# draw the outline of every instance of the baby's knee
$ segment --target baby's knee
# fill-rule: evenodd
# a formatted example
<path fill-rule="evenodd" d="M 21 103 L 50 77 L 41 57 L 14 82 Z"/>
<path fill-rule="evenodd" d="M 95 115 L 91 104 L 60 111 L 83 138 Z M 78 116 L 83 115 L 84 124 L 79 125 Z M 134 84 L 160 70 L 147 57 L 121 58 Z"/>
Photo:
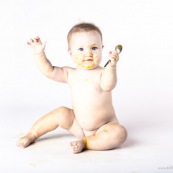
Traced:
<path fill-rule="evenodd" d="M 126 128 L 124 126 L 120 125 L 119 129 L 120 127 L 119 131 L 120 129 L 120 135 L 119 133 L 120 137 L 120 138 L 122 141 L 123 142 L 127 139 L 127 135 L 128 135 Z"/>
<path fill-rule="evenodd" d="M 57 109 L 58 113 L 63 114 L 69 114 L 67 113 L 71 110 L 70 109 L 64 106 L 62 106 Z"/>
<path fill-rule="evenodd" d="M 70 109 L 66 107 L 62 106 L 58 108 L 57 116 L 58 114 L 57 118 L 59 126 L 65 129 L 69 129 L 71 126 L 73 122 L 74 118 L 73 111 Z"/>
<path fill-rule="evenodd" d="M 117 125 L 115 131 L 114 130 L 114 135 L 115 139 L 113 140 L 117 141 L 115 142 L 119 144 L 117 145 L 120 145 L 125 142 L 125 141 L 127 138 L 128 133 L 127 132 L 126 128 L 121 125 Z"/>

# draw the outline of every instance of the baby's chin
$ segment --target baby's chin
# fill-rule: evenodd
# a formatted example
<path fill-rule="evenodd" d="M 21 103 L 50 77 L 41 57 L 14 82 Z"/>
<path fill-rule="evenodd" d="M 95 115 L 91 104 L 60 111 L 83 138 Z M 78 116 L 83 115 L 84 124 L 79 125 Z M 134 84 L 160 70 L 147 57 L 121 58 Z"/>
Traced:
<path fill-rule="evenodd" d="M 81 68 L 86 70 L 90 70 L 94 69 L 98 67 L 98 64 L 97 66 L 93 65 L 91 66 L 82 66 Z"/>

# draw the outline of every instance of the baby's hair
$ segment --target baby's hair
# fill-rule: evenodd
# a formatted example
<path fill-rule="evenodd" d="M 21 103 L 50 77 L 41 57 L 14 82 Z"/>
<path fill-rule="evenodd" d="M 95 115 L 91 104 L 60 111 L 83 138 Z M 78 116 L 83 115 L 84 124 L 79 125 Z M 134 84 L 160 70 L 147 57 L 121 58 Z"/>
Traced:
<path fill-rule="evenodd" d="M 102 33 L 100 29 L 95 25 L 93 23 L 89 23 L 83 22 L 78 24 L 77 24 L 72 27 L 68 33 L 67 38 L 68 44 L 69 44 L 72 34 L 79 32 L 85 32 L 94 31 L 98 32 L 102 40 Z"/>

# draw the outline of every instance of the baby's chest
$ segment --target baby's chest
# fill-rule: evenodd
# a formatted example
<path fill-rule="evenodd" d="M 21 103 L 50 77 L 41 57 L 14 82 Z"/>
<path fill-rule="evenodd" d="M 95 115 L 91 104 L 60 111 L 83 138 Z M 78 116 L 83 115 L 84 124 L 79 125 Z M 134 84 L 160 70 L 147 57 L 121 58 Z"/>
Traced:
<path fill-rule="evenodd" d="M 78 77 L 74 77 L 69 84 L 72 91 L 73 92 L 77 94 L 77 93 L 83 95 L 90 94 L 94 94 L 95 92 L 95 94 L 101 91 L 100 84 L 100 82 L 98 78 L 90 77 L 86 77 L 82 78 Z"/>

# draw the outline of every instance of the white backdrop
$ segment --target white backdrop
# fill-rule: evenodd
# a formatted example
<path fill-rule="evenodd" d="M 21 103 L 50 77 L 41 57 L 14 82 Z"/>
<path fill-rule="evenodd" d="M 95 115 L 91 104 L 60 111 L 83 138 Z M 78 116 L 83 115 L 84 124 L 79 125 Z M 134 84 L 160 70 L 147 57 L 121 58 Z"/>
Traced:
<path fill-rule="evenodd" d="M 172 68 L 173 64 L 173 17 L 172 4 L 171 0 L 94 0 L 63 0 L 60 5 L 57 0 L 0 0 L 0 99 L 1 119 L 7 115 L 3 114 L 8 110 L 24 109 L 26 111 L 33 107 L 40 107 L 47 110 L 51 110 L 61 105 L 71 106 L 70 94 L 67 86 L 64 84 L 57 83 L 46 78 L 40 73 L 36 67 L 30 51 L 25 43 L 30 37 L 40 36 L 42 40 L 47 42 L 46 52 L 49 59 L 54 65 L 63 66 L 67 65 L 71 66 L 75 65 L 69 55 L 68 56 L 66 37 L 69 30 L 73 25 L 81 21 L 92 22 L 99 26 L 103 33 L 104 49 L 102 66 L 106 63 L 108 52 L 113 49 L 118 44 L 123 44 L 123 49 L 118 66 L 118 84 L 116 88 L 113 92 L 113 97 L 118 116 L 126 124 L 130 117 L 139 119 L 143 116 L 147 119 L 160 117 L 172 119 L 173 110 L 172 106 L 173 90 L 173 72 Z M 10 116 L 15 116 L 16 112 Z"/>

